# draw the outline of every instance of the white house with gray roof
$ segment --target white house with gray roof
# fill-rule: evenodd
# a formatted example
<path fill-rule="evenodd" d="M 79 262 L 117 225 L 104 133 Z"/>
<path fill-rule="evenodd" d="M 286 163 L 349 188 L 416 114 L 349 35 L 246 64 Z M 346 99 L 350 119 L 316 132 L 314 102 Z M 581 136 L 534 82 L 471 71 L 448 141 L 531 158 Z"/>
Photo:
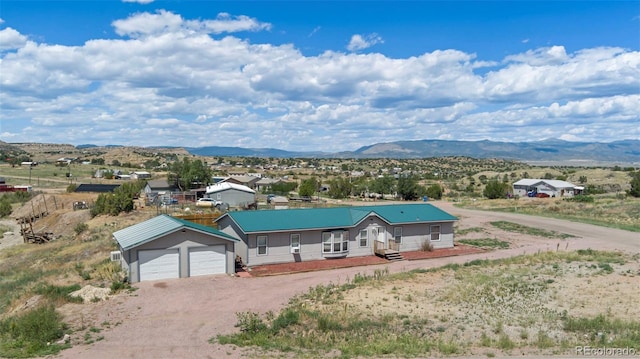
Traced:
<path fill-rule="evenodd" d="M 584 187 L 579 187 L 571 183 L 565 181 L 559 180 L 535 179 L 523 179 L 513 183 L 513 194 L 519 196 L 526 197 L 529 192 L 533 191 L 536 193 L 543 193 L 548 195 L 551 197 L 562 197 L 573 196 L 580 193 Z"/>

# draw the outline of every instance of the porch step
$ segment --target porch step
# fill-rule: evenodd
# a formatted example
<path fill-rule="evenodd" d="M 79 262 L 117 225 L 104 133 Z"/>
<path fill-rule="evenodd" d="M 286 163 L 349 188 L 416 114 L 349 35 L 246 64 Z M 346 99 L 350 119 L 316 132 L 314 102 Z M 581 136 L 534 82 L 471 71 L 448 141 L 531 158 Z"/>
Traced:
<path fill-rule="evenodd" d="M 390 261 L 400 261 L 404 260 L 403 256 L 398 252 L 392 251 L 387 251 L 384 256 L 385 258 L 386 259 Z"/>

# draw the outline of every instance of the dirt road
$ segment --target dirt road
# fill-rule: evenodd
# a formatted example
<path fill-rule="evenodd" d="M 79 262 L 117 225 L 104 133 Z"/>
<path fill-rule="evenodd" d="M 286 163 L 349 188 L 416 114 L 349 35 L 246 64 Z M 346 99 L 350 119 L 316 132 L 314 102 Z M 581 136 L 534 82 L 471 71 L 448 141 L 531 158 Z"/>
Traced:
<path fill-rule="evenodd" d="M 251 311 L 262 313 L 272 310 L 277 311 L 287 303 L 289 298 L 319 284 L 344 283 L 357 273 L 371 274 L 377 269 L 388 268 L 391 273 L 420 268 L 435 267 L 454 262 L 461 263 L 478 258 L 499 258 L 545 250 L 556 250 L 559 240 L 519 237 L 520 245 L 514 248 L 466 256 L 414 261 L 393 262 L 385 265 L 351 268 L 259 278 L 242 278 L 223 276 L 211 276 L 143 283 L 136 284 L 137 291 L 102 302 L 79 305 L 68 305 L 62 309 L 68 320 L 97 330 L 90 331 L 92 338 L 74 338 L 74 346 L 60 354 L 62 358 L 244 358 L 252 354 L 241 349 L 209 343 L 210 339 L 221 333 L 229 333 L 235 330 L 236 312 Z M 449 203 L 435 202 L 435 205 L 459 217 L 461 228 L 478 227 L 489 227 L 488 221 L 505 220 L 577 236 L 563 241 L 561 250 L 568 249 L 588 248 L 608 250 L 619 250 L 631 253 L 640 253 L 640 234 L 559 220 L 520 215 L 457 209 Z"/>

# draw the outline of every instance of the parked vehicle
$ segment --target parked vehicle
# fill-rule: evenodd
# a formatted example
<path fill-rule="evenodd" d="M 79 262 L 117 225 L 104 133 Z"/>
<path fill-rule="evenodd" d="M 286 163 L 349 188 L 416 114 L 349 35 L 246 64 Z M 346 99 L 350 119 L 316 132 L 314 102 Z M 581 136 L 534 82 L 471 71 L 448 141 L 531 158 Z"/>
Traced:
<path fill-rule="evenodd" d="M 547 198 L 551 196 L 545 193 L 537 193 L 536 196 L 538 198 Z"/>
<path fill-rule="evenodd" d="M 210 207 L 208 208 L 220 206 L 222 203 L 218 201 L 211 198 L 205 197 L 197 200 L 196 205 L 198 207 Z"/>

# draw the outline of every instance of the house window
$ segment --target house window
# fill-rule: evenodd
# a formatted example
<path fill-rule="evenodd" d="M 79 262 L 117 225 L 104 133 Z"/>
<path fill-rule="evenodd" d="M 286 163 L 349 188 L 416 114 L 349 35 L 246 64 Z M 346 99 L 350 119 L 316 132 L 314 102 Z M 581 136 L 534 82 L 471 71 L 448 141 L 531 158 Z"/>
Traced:
<path fill-rule="evenodd" d="M 257 255 L 265 255 L 267 254 L 268 240 L 267 236 L 257 236 Z"/>
<path fill-rule="evenodd" d="M 300 238 L 300 234 L 291 234 L 290 237 L 290 245 L 291 253 L 300 253 L 301 242 Z"/>
<path fill-rule="evenodd" d="M 440 225 L 432 225 L 430 228 L 430 240 L 433 241 L 439 241 L 440 239 L 440 234 L 441 230 Z"/>
<path fill-rule="evenodd" d="M 400 244 L 402 243 L 402 227 L 395 227 L 394 230 L 394 239 L 395 243 Z"/>
<path fill-rule="evenodd" d="M 217 193 L 216 195 L 216 199 L 219 200 L 221 200 L 221 193 Z"/>
<path fill-rule="evenodd" d="M 367 247 L 368 245 L 368 232 L 366 229 L 359 231 L 359 243 L 360 247 Z"/>
<path fill-rule="evenodd" d="M 335 231 L 331 232 L 322 232 L 323 249 L 323 253 L 339 253 L 348 251 L 348 235 L 346 235 L 345 231 Z"/>

